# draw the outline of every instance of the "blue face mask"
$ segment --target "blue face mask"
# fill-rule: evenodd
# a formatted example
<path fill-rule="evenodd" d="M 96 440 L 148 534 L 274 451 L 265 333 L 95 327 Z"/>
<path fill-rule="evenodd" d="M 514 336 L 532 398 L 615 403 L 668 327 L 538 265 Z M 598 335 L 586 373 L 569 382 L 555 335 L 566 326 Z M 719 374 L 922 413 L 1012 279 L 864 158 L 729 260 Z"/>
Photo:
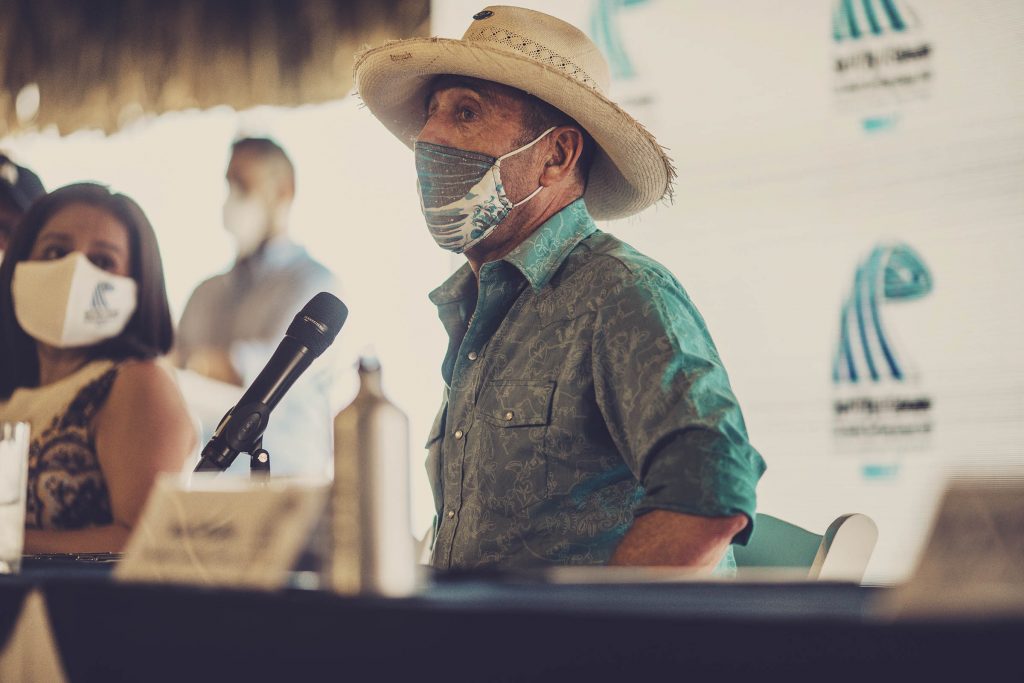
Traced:
<path fill-rule="evenodd" d="M 487 237 L 512 209 L 527 202 L 540 192 L 542 185 L 519 202 L 513 203 L 506 195 L 500 172 L 501 161 L 530 148 L 552 131 L 553 126 L 529 143 L 497 158 L 483 154 L 425 142 L 416 142 L 414 149 L 421 206 L 429 230 L 439 246 L 456 253 L 462 253 Z"/>

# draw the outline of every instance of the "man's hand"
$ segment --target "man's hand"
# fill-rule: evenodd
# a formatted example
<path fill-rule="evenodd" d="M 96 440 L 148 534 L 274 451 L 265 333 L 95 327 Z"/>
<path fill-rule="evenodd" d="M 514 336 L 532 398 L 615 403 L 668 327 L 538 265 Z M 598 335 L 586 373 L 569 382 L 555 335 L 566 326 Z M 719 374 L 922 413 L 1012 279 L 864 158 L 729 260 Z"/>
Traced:
<path fill-rule="evenodd" d="M 613 555 L 609 564 L 640 566 L 670 566 L 689 567 L 710 571 L 719 563 L 733 537 L 745 527 L 749 520 L 743 514 L 725 517 L 707 517 L 660 510 L 654 510 L 636 518 Z"/>

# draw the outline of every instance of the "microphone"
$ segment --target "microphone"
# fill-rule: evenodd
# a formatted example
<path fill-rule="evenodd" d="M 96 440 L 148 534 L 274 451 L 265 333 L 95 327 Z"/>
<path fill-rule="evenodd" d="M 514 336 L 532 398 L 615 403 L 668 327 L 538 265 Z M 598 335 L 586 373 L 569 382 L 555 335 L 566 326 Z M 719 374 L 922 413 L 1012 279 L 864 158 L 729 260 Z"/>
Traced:
<path fill-rule="evenodd" d="M 236 405 L 222 419 L 209 442 L 203 449 L 200 461 L 194 471 L 222 471 L 228 468 L 240 452 L 249 452 L 262 436 L 268 424 L 269 414 L 308 366 L 330 346 L 346 321 L 348 310 L 342 301 L 330 293 L 320 292 L 313 297 L 293 319 L 276 351 Z"/>

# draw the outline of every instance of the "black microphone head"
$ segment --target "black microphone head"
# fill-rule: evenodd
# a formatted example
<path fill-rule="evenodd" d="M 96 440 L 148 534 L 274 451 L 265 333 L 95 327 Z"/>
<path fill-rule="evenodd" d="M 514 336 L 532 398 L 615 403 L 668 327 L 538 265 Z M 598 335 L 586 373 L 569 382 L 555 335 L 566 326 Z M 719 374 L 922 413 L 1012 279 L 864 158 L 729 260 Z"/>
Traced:
<path fill-rule="evenodd" d="M 285 334 L 296 339 L 310 350 L 315 356 L 319 356 L 331 345 L 347 319 L 348 309 L 342 301 L 328 292 L 320 292 L 313 297 L 294 318 Z"/>

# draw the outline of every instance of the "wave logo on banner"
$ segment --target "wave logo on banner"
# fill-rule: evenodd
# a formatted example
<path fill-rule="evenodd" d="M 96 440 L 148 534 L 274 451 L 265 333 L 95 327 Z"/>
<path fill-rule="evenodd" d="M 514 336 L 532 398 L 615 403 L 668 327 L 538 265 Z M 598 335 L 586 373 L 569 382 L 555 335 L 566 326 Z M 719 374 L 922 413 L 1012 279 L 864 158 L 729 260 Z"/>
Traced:
<path fill-rule="evenodd" d="M 877 245 L 856 268 L 851 288 L 841 307 L 838 340 L 833 358 L 832 381 L 837 390 L 833 403 L 833 432 L 836 438 L 855 449 L 875 452 L 892 447 L 904 450 L 914 445 L 907 438 L 921 442 L 919 438 L 932 432 L 931 410 L 934 400 L 921 390 L 921 374 L 909 370 L 905 352 L 897 347 L 885 314 L 895 307 L 924 298 L 933 290 L 933 277 L 922 257 L 910 246 L 904 243 Z"/>
<path fill-rule="evenodd" d="M 934 49 L 932 43 L 922 35 L 922 22 L 912 8 L 901 0 L 834 0 L 831 33 L 835 45 L 833 57 L 833 88 L 840 111 L 860 111 L 885 108 L 890 110 L 873 112 L 863 120 L 864 131 L 871 132 L 890 127 L 899 117 L 890 109 L 907 102 L 927 98 L 933 78 L 932 61 Z"/>
<path fill-rule="evenodd" d="M 837 43 L 847 40 L 857 40 L 868 35 L 880 36 L 887 32 L 904 32 L 917 26 L 919 22 L 912 9 L 904 3 L 891 0 L 838 0 L 833 11 L 833 38 Z"/>
<path fill-rule="evenodd" d="M 910 301 L 927 295 L 932 289 L 931 274 L 921 258 L 908 244 L 876 246 L 865 261 L 857 268 L 852 289 L 843 306 L 840 323 L 840 337 L 833 365 L 833 381 L 856 383 L 868 380 L 875 382 L 885 379 L 900 381 L 905 379 L 905 368 L 890 336 L 886 331 L 882 313 L 883 306 L 889 302 Z"/>
<path fill-rule="evenodd" d="M 590 15 L 590 36 L 599 47 L 608 61 L 612 78 L 616 80 L 627 80 L 635 78 L 637 74 L 635 67 L 626 49 L 622 30 L 618 20 L 618 13 L 623 8 L 643 5 L 650 0 L 593 0 Z"/>
<path fill-rule="evenodd" d="M 654 4 L 649 0 L 590 0 L 588 25 L 589 34 L 608 61 L 610 74 L 612 78 L 611 95 L 619 104 L 651 126 L 655 126 L 659 113 L 656 105 L 660 83 L 654 83 L 645 60 L 651 58 L 649 54 L 636 55 L 630 46 L 644 47 L 645 35 L 644 22 L 650 20 L 649 15 L 643 12 L 630 11 Z"/>

